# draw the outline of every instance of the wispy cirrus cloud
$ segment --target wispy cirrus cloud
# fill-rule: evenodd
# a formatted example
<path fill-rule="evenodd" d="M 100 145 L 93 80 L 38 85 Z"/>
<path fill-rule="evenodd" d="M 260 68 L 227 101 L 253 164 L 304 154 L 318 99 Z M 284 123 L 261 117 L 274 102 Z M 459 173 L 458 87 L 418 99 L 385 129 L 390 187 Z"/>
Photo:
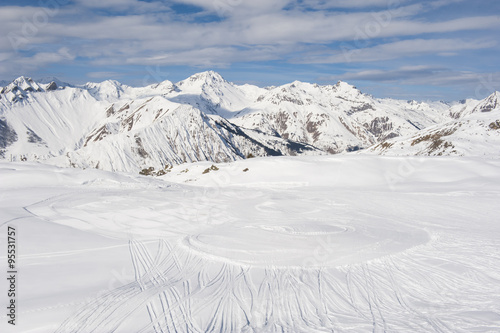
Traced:
<path fill-rule="evenodd" d="M 491 40 L 473 40 L 451 39 L 413 39 L 377 45 L 372 47 L 364 48 L 353 48 L 345 47 L 344 49 L 317 55 L 307 56 L 302 59 L 297 60 L 298 62 L 309 63 L 335 63 L 358 62 L 371 62 L 388 60 L 400 58 L 407 58 L 430 54 L 441 56 L 447 56 L 456 55 L 452 51 L 473 50 L 478 50 L 490 48 L 497 46 L 498 42 Z"/>
<path fill-rule="evenodd" d="M 433 96 L 442 99 L 447 97 L 434 87 L 445 87 L 450 88 L 455 92 L 454 99 L 470 97 L 478 99 L 483 98 L 490 94 L 496 90 L 500 90 L 500 71 L 496 72 L 476 72 L 464 70 L 451 69 L 445 66 L 419 65 L 414 66 L 404 66 L 392 69 L 374 69 L 343 73 L 332 76 L 326 76 L 317 78 L 322 81 L 329 81 L 340 78 L 345 81 L 352 82 L 362 82 L 379 83 L 383 85 L 382 89 L 386 89 L 387 85 L 394 87 L 423 87 L 435 91 Z M 402 95 L 413 96 L 407 92 Z"/>
<path fill-rule="evenodd" d="M 451 70 L 447 67 L 443 67 L 423 65 L 415 66 L 404 66 L 396 69 L 384 70 L 379 69 L 354 72 L 348 72 L 340 75 L 343 80 L 360 80 L 382 82 L 400 82 L 405 84 L 418 85 L 422 84 L 441 85 L 458 85 L 463 84 L 478 83 L 480 79 L 488 73 L 478 73 L 467 71 L 463 71 Z M 498 73 L 495 73 L 495 77 L 498 77 Z M 325 80 L 330 78 L 322 78 Z"/>

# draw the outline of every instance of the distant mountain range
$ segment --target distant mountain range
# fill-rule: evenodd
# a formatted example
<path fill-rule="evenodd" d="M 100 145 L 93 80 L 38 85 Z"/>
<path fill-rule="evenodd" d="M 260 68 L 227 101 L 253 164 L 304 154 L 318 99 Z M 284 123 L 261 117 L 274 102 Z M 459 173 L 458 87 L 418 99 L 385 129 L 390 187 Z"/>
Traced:
<path fill-rule="evenodd" d="M 110 80 L 99 83 L 88 83 L 82 86 L 72 86 L 52 78 L 36 81 L 22 76 L 0 88 L 0 158 L 11 160 L 37 160 L 62 166 L 136 172 L 146 169 L 162 170 L 167 166 L 186 162 L 203 161 L 224 162 L 256 156 L 319 154 L 333 154 L 356 151 L 360 153 L 398 155 L 473 155 L 500 157 L 500 93 L 496 92 L 484 100 L 468 100 L 454 103 L 406 101 L 391 99 L 378 99 L 362 93 L 353 86 L 341 81 L 334 85 L 318 85 L 298 81 L 277 87 L 261 88 L 250 85 L 236 85 L 225 80 L 217 73 L 211 71 L 196 74 L 178 83 L 167 81 L 143 87 L 132 87 Z"/>

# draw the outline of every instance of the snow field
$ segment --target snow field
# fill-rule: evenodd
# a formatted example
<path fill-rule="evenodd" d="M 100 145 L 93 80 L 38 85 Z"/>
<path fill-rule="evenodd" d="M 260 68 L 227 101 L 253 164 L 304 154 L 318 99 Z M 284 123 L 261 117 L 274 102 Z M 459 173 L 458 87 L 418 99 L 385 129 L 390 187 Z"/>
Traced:
<path fill-rule="evenodd" d="M 469 158 L 412 158 L 410 157 L 340 156 L 250 159 L 217 166 L 219 170 L 202 173 L 212 165 L 206 162 L 176 166 L 169 174 L 159 178 L 114 174 L 96 170 L 73 170 L 26 163 L 0 163 L 2 223 L 0 237 L 5 238 L 6 224 L 15 225 L 20 231 L 19 330 L 38 332 L 275 332 L 386 331 L 438 332 L 495 332 L 500 326 L 500 233 L 496 209 L 500 191 L 500 161 Z"/>

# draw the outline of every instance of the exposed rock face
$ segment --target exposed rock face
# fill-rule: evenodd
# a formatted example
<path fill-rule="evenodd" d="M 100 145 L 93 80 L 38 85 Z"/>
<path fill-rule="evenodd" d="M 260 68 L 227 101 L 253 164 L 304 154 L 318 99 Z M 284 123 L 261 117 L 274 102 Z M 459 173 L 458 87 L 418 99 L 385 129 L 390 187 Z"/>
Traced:
<path fill-rule="evenodd" d="M 5 148 L 6 148 L 18 140 L 18 138 L 17 134 L 13 128 L 11 128 L 5 120 L 0 119 L 0 157 L 5 157 Z"/>
<path fill-rule="evenodd" d="M 56 83 L 54 82 L 52 82 L 48 84 L 45 89 L 47 91 L 52 91 L 57 90 L 58 87 Z"/>
<path fill-rule="evenodd" d="M 490 112 L 493 110 L 500 108 L 500 92 L 495 92 L 480 103 L 473 111 L 474 112 Z"/>

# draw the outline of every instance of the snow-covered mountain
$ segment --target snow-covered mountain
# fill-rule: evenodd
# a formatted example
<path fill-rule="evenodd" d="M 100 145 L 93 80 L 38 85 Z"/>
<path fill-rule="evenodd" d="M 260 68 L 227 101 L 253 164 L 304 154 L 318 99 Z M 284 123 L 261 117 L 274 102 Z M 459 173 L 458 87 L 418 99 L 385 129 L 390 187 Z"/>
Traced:
<path fill-rule="evenodd" d="M 435 125 L 409 136 L 385 141 L 370 148 L 367 152 L 389 155 L 423 155 L 440 156 L 444 155 L 473 156 L 489 156 L 500 157 L 500 93 L 496 92 L 479 102 L 464 101 L 461 106 L 457 105 L 453 106 L 450 111 L 454 119 L 442 124 Z"/>
<path fill-rule="evenodd" d="M 167 81 L 145 87 L 135 88 L 110 80 L 99 83 L 88 83 L 80 87 L 57 87 L 56 83 L 38 84 L 29 78 L 21 77 L 2 89 L 0 100 L 0 149 L 3 158 L 14 160 L 42 160 L 59 165 L 78 167 L 93 167 L 116 171 L 139 171 L 146 168 L 162 169 L 167 165 L 206 160 L 216 162 L 229 161 L 254 156 L 309 154 L 322 154 L 321 150 L 307 144 L 261 133 L 257 131 L 238 127 L 219 115 L 234 109 L 252 100 L 252 89 L 243 90 L 227 82 L 214 72 L 208 72 L 195 75 L 176 84 Z"/>
<path fill-rule="evenodd" d="M 387 145 L 376 145 L 385 142 L 396 142 L 398 138 L 412 137 L 425 130 L 462 122 L 463 128 L 476 125 L 467 121 L 467 117 L 498 109 L 498 92 L 483 101 L 468 100 L 461 103 L 423 102 L 380 99 L 364 94 L 354 87 L 344 82 L 323 86 L 298 81 L 278 87 L 262 88 L 250 85 L 236 85 L 225 80 L 217 73 L 211 71 L 196 74 L 177 83 L 166 81 L 144 87 L 131 87 L 112 80 L 73 87 L 54 78 L 38 82 L 23 76 L 0 88 L 0 157 L 9 160 L 40 160 L 63 166 L 91 167 L 114 171 L 162 170 L 167 166 L 186 162 L 207 161 L 217 162 L 238 160 L 253 156 L 316 154 L 338 153 L 363 149 L 375 145 L 371 152 L 388 153 Z"/>
<path fill-rule="evenodd" d="M 409 134 L 426 127 L 441 122 L 447 118 L 446 110 L 450 107 L 443 103 L 420 103 L 412 101 L 407 102 L 389 99 L 377 99 L 362 93 L 354 87 L 344 82 L 339 82 L 335 85 L 325 86 L 295 81 L 295 82 L 268 90 L 258 97 L 255 103 L 238 113 L 230 120 L 240 126 L 247 128 L 258 129 L 269 135 L 276 135 L 299 142 L 304 142 L 315 146 L 329 153 L 338 153 L 346 151 L 358 150 L 393 137 Z"/>
<path fill-rule="evenodd" d="M 293 143 L 277 137 L 264 137 L 256 139 L 255 133 L 249 135 L 250 130 L 243 130 L 217 115 L 208 115 L 190 105 L 174 103 L 160 96 L 145 99 L 139 99 L 117 106 L 112 105 L 106 111 L 108 117 L 101 122 L 98 127 L 85 137 L 81 148 L 67 154 L 58 160 L 66 160 L 72 166 L 94 167 L 109 170 L 136 170 L 138 165 L 142 168 L 152 167 L 161 169 L 168 165 L 194 161 L 204 161 L 225 162 L 249 156 L 288 155 L 298 152 L 311 152 L 321 153 L 317 149 L 300 143 Z"/>

